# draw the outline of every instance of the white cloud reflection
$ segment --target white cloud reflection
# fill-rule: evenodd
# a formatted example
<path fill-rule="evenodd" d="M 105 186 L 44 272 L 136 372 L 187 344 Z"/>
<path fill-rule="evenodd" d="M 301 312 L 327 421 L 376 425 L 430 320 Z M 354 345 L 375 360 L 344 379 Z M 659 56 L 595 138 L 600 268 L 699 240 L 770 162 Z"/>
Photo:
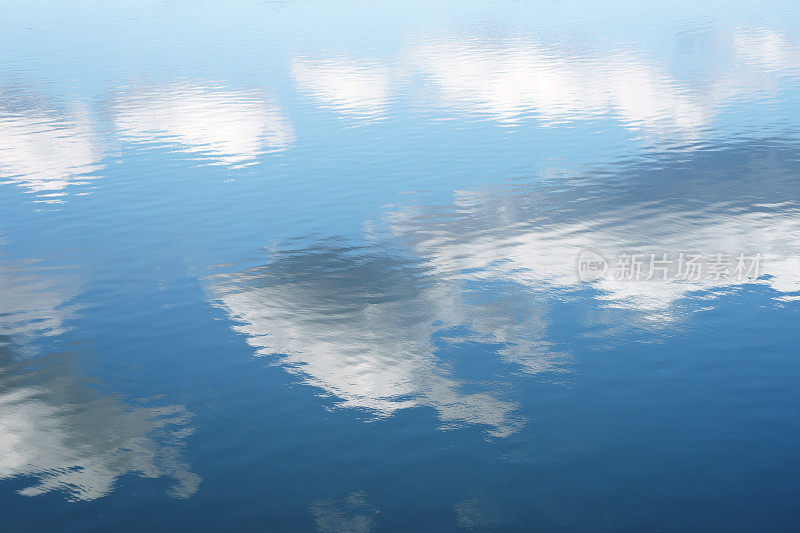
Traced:
<path fill-rule="evenodd" d="M 122 138 L 137 142 L 174 144 L 179 146 L 181 151 L 202 156 L 215 163 L 237 167 L 251 163 L 266 152 L 285 150 L 294 140 L 293 126 L 277 106 L 267 98 L 254 92 L 236 91 L 221 87 L 186 83 L 126 92 L 118 96 L 114 103 L 115 125 Z"/>
<path fill-rule="evenodd" d="M 794 44 L 783 34 L 767 28 L 752 28 L 750 29 L 739 29 L 733 33 L 733 47 L 738 57 L 755 67 L 780 73 L 796 75 L 800 74 L 800 47 Z"/>
<path fill-rule="evenodd" d="M 796 237 L 800 231 L 800 205 L 784 195 L 797 188 L 786 165 L 786 154 L 755 149 L 751 155 L 743 148 L 736 151 L 737 156 L 749 155 L 746 166 L 731 153 L 701 156 L 724 166 L 711 171 L 704 166 L 665 177 L 633 176 L 623 184 L 583 183 L 578 179 L 526 187 L 464 190 L 456 193 L 452 219 L 441 217 L 448 222 L 432 224 L 424 209 L 411 209 L 394 214 L 393 222 L 397 236 L 413 245 L 416 255 L 429 261 L 438 276 L 444 279 L 477 280 L 505 279 L 534 290 L 572 289 L 582 285 L 577 276 L 577 258 L 583 249 L 599 253 L 611 263 L 622 254 L 637 254 L 686 253 L 762 255 L 760 283 L 780 293 L 779 299 L 793 299 L 800 291 L 800 245 Z M 611 278 L 593 282 L 599 303 L 608 308 L 622 308 L 646 312 L 643 316 L 660 320 L 674 317 L 683 311 L 677 302 L 692 295 L 709 297 L 747 282 L 732 277 L 719 279 L 630 281 Z"/>
<path fill-rule="evenodd" d="M 187 497 L 196 491 L 200 479 L 180 457 L 185 439 L 193 432 L 190 413 L 181 405 L 155 406 L 134 405 L 100 393 L 80 375 L 77 357 L 67 354 L 37 355 L 36 342 L 44 336 L 57 336 L 68 330 L 67 323 L 80 308 L 74 301 L 78 292 L 76 277 L 44 268 L 35 262 L 0 262 L 0 284 L 3 288 L 3 297 L 0 301 L 0 479 L 25 478 L 27 486 L 17 491 L 22 495 L 35 496 L 54 491 L 65 493 L 70 500 L 93 500 L 109 494 L 118 478 L 130 474 L 153 478 L 165 476 L 174 479 L 169 493 L 176 497 Z"/>
<path fill-rule="evenodd" d="M 0 178 L 23 187 L 34 193 L 45 201 L 55 202 L 64 194 L 63 190 L 70 184 L 82 184 L 95 177 L 91 174 L 101 169 L 100 161 L 102 154 L 92 130 L 92 125 L 86 110 L 77 104 L 68 109 L 56 109 L 52 106 L 43 106 L 39 103 L 29 104 L 27 98 L 18 99 L 12 96 L 3 95 L 0 99 Z"/>
<path fill-rule="evenodd" d="M 495 41 L 475 38 L 455 38 L 437 40 L 417 45 L 412 54 L 415 61 L 428 75 L 440 93 L 442 104 L 467 116 L 484 115 L 506 124 L 514 124 L 523 119 L 534 117 L 544 125 L 556 125 L 569 121 L 592 120 L 608 115 L 615 117 L 628 127 L 659 135 L 678 135 L 692 139 L 709 123 L 709 110 L 684 86 L 671 77 L 666 69 L 645 57 L 630 51 L 616 50 L 593 53 L 582 53 L 573 49 L 564 50 L 521 39 Z"/>
<path fill-rule="evenodd" d="M 390 213 L 391 245 L 370 247 L 316 244 L 298 251 L 276 251 L 264 265 L 211 279 L 211 298 L 225 310 L 259 355 L 273 358 L 283 368 L 333 396 L 340 406 L 365 409 L 384 417 L 406 408 L 423 406 L 435 409 L 444 427 L 474 424 L 485 426 L 493 436 L 509 436 L 524 423 L 504 393 L 512 373 L 562 370 L 569 357 L 558 350 L 551 331 L 550 311 L 559 299 L 581 300 L 589 311 L 585 318 L 596 326 L 615 329 L 644 328 L 650 331 L 675 331 L 669 324 L 715 305 L 719 296 L 736 290 L 744 283 L 735 279 L 703 279 L 697 282 L 604 280 L 590 285 L 579 282 L 575 264 L 582 249 L 595 250 L 610 259 L 624 253 L 762 253 L 762 279 L 746 282 L 770 288 L 775 303 L 800 296 L 800 205 L 789 198 L 796 187 L 789 146 L 769 143 L 698 152 L 677 164 L 623 166 L 616 176 L 601 168 L 596 175 L 552 176 L 530 185 L 506 185 L 458 191 L 453 206 L 416 206 Z M 488 354 L 473 360 L 501 367 L 481 374 L 501 377 L 489 384 L 464 377 L 448 358 L 448 349 L 462 353 L 465 342 L 483 346 Z M 603 338 L 612 343 L 616 335 L 609 331 Z"/>
<path fill-rule="evenodd" d="M 93 500 L 111 493 L 117 479 L 127 474 L 153 478 L 164 476 L 174 479 L 169 493 L 176 497 L 187 497 L 196 492 L 200 479 L 179 456 L 186 437 L 192 433 L 191 416 L 182 406 L 146 407 L 128 405 L 97 393 L 86 385 L 76 372 L 74 362 L 62 354 L 15 361 L 13 355 L 0 346 L 0 480 L 18 477 L 35 478 L 33 484 L 19 490 L 23 496 L 35 496 L 54 491 L 64 492 L 71 500 Z"/>
<path fill-rule="evenodd" d="M 215 278 L 212 285 L 212 296 L 235 320 L 234 330 L 244 334 L 260 355 L 274 357 L 283 368 L 302 377 L 305 383 L 320 388 L 336 398 L 339 406 L 365 409 L 377 416 L 388 416 L 402 409 L 426 405 L 436 410 L 444 428 L 474 423 L 486 427 L 491 435 L 502 437 L 519 429 L 523 421 L 514 413 L 517 404 L 503 399 L 503 384 L 463 379 L 445 357 L 451 343 L 482 343 L 501 357 L 488 364 L 509 364 L 530 373 L 559 369 L 564 359 L 543 340 L 546 322 L 535 309 L 527 309 L 514 302 L 503 302 L 459 293 L 456 286 L 431 282 L 415 265 L 362 250 L 354 256 L 352 248 L 313 248 L 302 254 L 279 254 L 265 266 Z M 456 327 L 462 328 L 456 335 L 447 332 Z"/>
<path fill-rule="evenodd" d="M 388 67 L 376 62 L 359 61 L 343 57 L 316 59 L 298 57 L 291 61 L 291 72 L 299 90 L 308 95 L 319 107 L 334 112 L 356 124 L 368 123 L 383 118 L 388 109 L 392 87 L 392 81 Z"/>
<path fill-rule="evenodd" d="M 67 328 L 65 322 L 78 311 L 79 307 L 73 300 L 78 291 L 78 282 L 74 275 L 62 270 L 58 271 L 45 269 L 36 261 L 0 261 L 0 284 L 3 294 L 0 300 L 0 334 L 24 341 L 42 335 L 50 336 L 64 333 Z"/>
<path fill-rule="evenodd" d="M 661 142 L 669 140 L 694 141 L 706 137 L 719 108 L 740 101 L 743 96 L 774 89 L 779 75 L 797 76 L 800 71 L 800 49 L 781 33 L 761 27 L 725 33 L 713 41 L 714 54 L 702 54 L 705 61 L 711 57 L 713 69 L 706 63 L 697 69 L 704 75 L 680 79 L 673 73 L 674 67 L 691 66 L 692 59 L 673 65 L 626 46 L 597 49 L 557 42 L 538 41 L 522 37 L 496 38 L 463 36 L 434 38 L 414 44 L 409 54 L 410 61 L 421 70 L 423 77 L 433 88 L 433 103 L 464 117 L 487 118 L 513 127 L 530 118 L 545 126 L 564 126 L 570 123 L 612 118 L 630 130 L 640 132 L 648 139 Z"/>

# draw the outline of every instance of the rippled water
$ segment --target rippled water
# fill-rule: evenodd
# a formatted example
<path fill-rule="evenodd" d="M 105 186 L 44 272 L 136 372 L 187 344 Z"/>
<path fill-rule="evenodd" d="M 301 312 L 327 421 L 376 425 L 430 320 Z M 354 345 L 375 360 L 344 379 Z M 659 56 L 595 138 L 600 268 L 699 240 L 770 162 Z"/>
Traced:
<path fill-rule="evenodd" d="M 0 18 L 0 511 L 8 531 L 97 529 L 313 531 L 604 530 L 792 531 L 800 527 L 800 12 L 794 3 L 553 3 L 549 2 L 385 3 L 311 2 L 7 3 Z"/>

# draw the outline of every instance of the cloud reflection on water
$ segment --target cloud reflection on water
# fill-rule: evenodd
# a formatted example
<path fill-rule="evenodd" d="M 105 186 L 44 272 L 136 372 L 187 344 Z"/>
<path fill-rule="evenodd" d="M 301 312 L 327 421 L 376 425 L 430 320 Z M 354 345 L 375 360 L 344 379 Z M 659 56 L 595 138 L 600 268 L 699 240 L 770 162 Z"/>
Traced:
<path fill-rule="evenodd" d="M 73 273 L 60 270 L 46 269 L 37 261 L 0 261 L 0 286 L 2 286 L 2 297 L 0 301 L 0 335 L 24 342 L 38 337 L 59 335 L 67 331 L 66 320 L 73 317 L 80 307 L 73 301 L 78 292 L 78 281 Z"/>
<path fill-rule="evenodd" d="M 688 89 L 677 82 L 664 67 L 638 53 L 622 50 L 591 52 L 549 46 L 524 39 L 494 40 L 464 37 L 439 39 L 417 44 L 412 53 L 414 60 L 440 91 L 442 105 L 467 117 L 485 115 L 505 124 L 513 124 L 533 116 L 544 126 L 555 126 L 569 121 L 596 120 L 606 115 L 616 116 L 625 126 L 658 135 L 676 135 L 693 140 L 709 122 L 709 111 Z"/>
<path fill-rule="evenodd" d="M 253 92 L 234 90 L 218 86 L 184 83 L 126 91 L 118 96 L 113 104 L 115 126 L 122 138 L 136 142 L 178 145 L 181 151 L 207 158 L 210 162 L 236 167 L 252 163 L 264 153 L 285 150 L 294 140 L 294 130 L 289 120 L 277 106 L 263 95 Z"/>
<path fill-rule="evenodd" d="M 68 331 L 67 323 L 81 307 L 75 302 L 79 287 L 74 275 L 43 268 L 35 261 L 2 261 L 0 265 L 0 283 L 3 288 L 3 297 L 0 301 L 0 480 L 22 478 L 28 486 L 17 491 L 22 495 L 35 496 L 54 491 L 62 492 L 71 500 L 93 500 L 112 493 L 117 479 L 128 474 L 152 478 L 167 477 L 174 481 L 168 493 L 176 497 L 188 497 L 196 491 L 200 481 L 181 457 L 186 438 L 193 433 L 192 416 L 182 405 L 153 406 L 117 399 L 96 391 L 97 384 L 80 375 L 80 358 L 76 354 L 55 353 L 39 354 L 38 345 L 44 337 L 56 337 Z"/>
<path fill-rule="evenodd" d="M 800 72 L 800 48 L 781 33 L 767 28 L 751 28 L 749 29 L 739 29 L 733 33 L 733 45 L 738 57 L 744 59 L 750 66 L 784 74 L 797 76 Z"/>
<path fill-rule="evenodd" d="M 643 164 L 621 169 L 620 176 L 602 170 L 595 175 L 562 176 L 529 185 L 513 185 L 456 191 L 454 204 L 447 209 L 418 207 L 395 213 L 392 219 L 397 237 L 412 246 L 420 258 L 429 261 L 437 275 L 446 279 L 492 280 L 505 279 L 533 289 L 570 289 L 582 286 L 575 267 L 581 250 L 592 250 L 610 260 L 623 254 L 652 254 L 689 252 L 763 255 L 760 283 L 780 293 L 780 298 L 792 299 L 800 290 L 800 208 L 796 160 L 792 144 L 754 143 L 705 152 L 687 163 L 679 158 L 666 158 L 657 165 Z M 692 294 L 708 294 L 743 284 L 735 279 L 724 279 L 628 281 L 611 278 L 594 282 L 600 303 L 605 307 L 635 309 L 661 320 L 682 309 L 675 304 Z"/>
<path fill-rule="evenodd" d="M 180 457 L 185 439 L 192 434 L 191 415 L 184 407 L 177 405 L 154 407 L 132 405 L 101 394 L 92 389 L 79 374 L 75 357 L 63 354 L 53 354 L 32 359 L 18 359 L 9 348 L 0 346 L 0 473 L 0 479 L 25 478 L 30 485 L 17 491 L 22 495 L 35 496 L 54 491 L 63 492 L 72 500 L 94 500 L 112 493 L 116 479 L 129 473 L 149 478 L 168 477 L 174 481 L 168 493 L 176 497 L 188 497 L 196 491 L 201 480 Z"/>
<path fill-rule="evenodd" d="M 311 515 L 318 530 L 324 533 L 367 533 L 373 529 L 377 509 L 369 503 L 366 493 L 359 491 L 348 494 L 346 498 L 337 500 L 331 499 L 321 500 L 313 503 L 310 509 Z"/>
<path fill-rule="evenodd" d="M 386 60 L 367 60 L 341 56 L 298 56 L 291 60 L 290 70 L 299 90 L 320 108 L 336 112 L 351 124 L 365 124 L 385 117 L 404 89 L 412 72 L 433 91 L 409 95 L 411 101 L 422 99 L 428 105 L 456 113 L 462 120 L 488 118 L 511 127 L 533 118 L 544 127 L 563 127 L 571 123 L 614 119 L 630 130 L 639 132 L 652 143 L 704 141 L 720 108 L 751 94 L 776 88 L 777 76 L 799 74 L 800 52 L 783 34 L 764 28 L 752 28 L 721 33 L 705 45 L 714 47 L 713 68 L 704 64 L 705 77 L 679 78 L 674 71 L 677 67 L 628 44 L 600 47 L 520 36 L 430 36 L 410 39 L 412 44 L 397 58 L 399 68 L 393 73 Z"/>
<path fill-rule="evenodd" d="M 800 209 L 793 144 L 770 143 L 739 145 L 662 161 L 656 166 L 644 163 L 525 183 L 457 191 L 453 206 L 412 206 L 388 214 L 392 235 L 387 242 L 360 247 L 337 241 L 310 244 L 300 249 L 276 249 L 263 265 L 211 278 L 211 298 L 225 310 L 259 355 L 272 357 L 289 372 L 334 396 L 340 406 L 366 409 L 382 417 L 402 409 L 423 406 L 435 408 L 444 427 L 472 424 L 484 425 L 493 436 L 508 436 L 524 424 L 503 391 L 521 375 L 564 369 L 569 356 L 559 351 L 550 330 L 558 328 L 549 316 L 562 299 L 605 313 L 590 313 L 586 320 L 599 320 L 609 342 L 632 327 L 665 332 L 675 331 L 672 322 L 715 305 L 715 300 L 745 283 L 732 279 L 684 281 L 603 281 L 585 285 L 577 277 L 576 260 L 582 249 L 591 249 L 610 257 L 624 253 L 697 252 L 762 253 L 762 279 L 754 282 L 774 290 L 776 303 L 800 295 Z M 447 357 L 448 349 L 464 350 L 470 342 L 485 348 L 469 363 L 473 366 L 488 365 L 482 372 L 492 380 L 465 378 Z"/>
<path fill-rule="evenodd" d="M 543 338 L 546 321 L 535 308 L 476 294 L 463 294 L 459 287 L 429 278 L 424 266 L 378 249 L 320 243 L 305 250 L 278 252 L 264 265 L 212 279 L 212 297 L 230 314 L 236 331 L 244 334 L 260 356 L 273 356 L 285 370 L 301 376 L 306 384 L 318 387 L 337 398 L 339 406 L 365 409 L 379 416 L 388 416 L 401 409 L 425 405 L 435 409 L 444 427 L 474 424 L 486 426 L 491 435 L 503 437 L 515 432 L 523 422 L 514 413 L 516 404 L 503 398 L 503 384 L 492 383 L 491 368 L 483 379 L 465 379 L 442 357 L 451 347 L 471 343 L 483 346 L 498 357 L 484 361 L 488 366 L 510 364 L 516 369 L 531 373 L 562 369 L 563 359 Z"/>
<path fill-rule="evenodd" d="M 102 154 L 86 108 L 77 103 L 67 106 L 60 106 L 21 91 L 0 91 L 0 178 L 7 182 L 16 184 L 35 194 L 43 202 L 57 202 L 69 185 L 83 184 L 97 177 L 95 173 L 102 169 L 100 161 Z"/>
<path fill-rule="evenodd" d="M 800 52 L 782 34 L 762 27 L 723 35 L 713 45 L 716 49 L 714 69 L 703 68 L 710 77 L 681 80 L 671 73 L 673 65 L 663 64 L 641 52 L 622 47 L 600 50 L 557 43 L 539 42 L 523 37 L 494 39 L 464 36 L 433 39 L 416 45 L 410 55 L 437 88 L 441 105 L 467 118 L 485 116 L 510 126 L 532 117 L 545 126 L 562 126 L 570 122 L 596 120 L 607 116 L 616 118 L 627 128 L 641 131 L 653 141 L 663 142 L 669 139 L 695 141 L 704 138 L 720 108 L 743 96 L 767 89 L 772 90 L 778 80 L 758 76 L 754 69 L 767 70 L 776 75 L 797 75 L 800 64 Z"/>
<path fill-rule="evenodd" d="M 290 70 L 299 90 L 307 95 L 321 108 L 332 111 L 354 123 L 359 125 L 375 121 L 383 118 L 389 107 L 393 81 L 388 67 L 378 62 L 357 61 L 346 57 L 331 57 L 320 59 L 305 57 L 297 57 L 291 61 Z"/>

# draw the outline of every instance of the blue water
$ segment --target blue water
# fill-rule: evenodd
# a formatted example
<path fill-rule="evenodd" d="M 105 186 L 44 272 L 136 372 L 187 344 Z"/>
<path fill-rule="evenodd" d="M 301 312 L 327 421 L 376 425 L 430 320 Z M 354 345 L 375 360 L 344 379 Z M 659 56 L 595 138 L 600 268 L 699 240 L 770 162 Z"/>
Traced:
<path fill-rule="evenodd" d="M 160 531 L 796 531 L 800 528 L 800 95 L 800 8 L 793 2 L 406 2 L 6 2 L 0 8 L 0 529 L 7 531 L 139 530 Z M 701 256 L 703 276 L 679 276 L 677 257 Z M 634 279 L 616 275 L 630 256 L 642 257 L 647 273 Z M 581 257 L 593 257 L 610 270 L 588 279 Z M 664 253 L 672 266 L 659 278 L 646 262 Z M 746 277 L 734 273 L 738 256 L 760 262 Z M 733 262 L 722 276 L 710 264 L 720 252 Z"/>

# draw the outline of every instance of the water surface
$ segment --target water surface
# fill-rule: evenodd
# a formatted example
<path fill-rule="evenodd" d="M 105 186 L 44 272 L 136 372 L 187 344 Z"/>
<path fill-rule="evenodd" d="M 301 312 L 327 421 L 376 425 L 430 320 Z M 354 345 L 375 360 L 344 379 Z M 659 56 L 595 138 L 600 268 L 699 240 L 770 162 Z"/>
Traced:
<path fill-rule="evenodd" d="M 0 23 L 0 508 L 10 531 L 48 530 L 371 531 L 539 530 L 794 531 L 800 523 L 800 332 L 800 11 L 791 1 L 753 4 L 679 2 L 666 5 L 549 2 L 316 2 L 6 3 Z M 604 260 L 605 274 L 587 276 L 580 259 Z M 688 256 L 698 256 L 699 276 L 679 272 Z M 757 259 L 757 269 L 737 271 L 745 259 Z M 639 259 L 642 271 L 623 270 Z"/>

